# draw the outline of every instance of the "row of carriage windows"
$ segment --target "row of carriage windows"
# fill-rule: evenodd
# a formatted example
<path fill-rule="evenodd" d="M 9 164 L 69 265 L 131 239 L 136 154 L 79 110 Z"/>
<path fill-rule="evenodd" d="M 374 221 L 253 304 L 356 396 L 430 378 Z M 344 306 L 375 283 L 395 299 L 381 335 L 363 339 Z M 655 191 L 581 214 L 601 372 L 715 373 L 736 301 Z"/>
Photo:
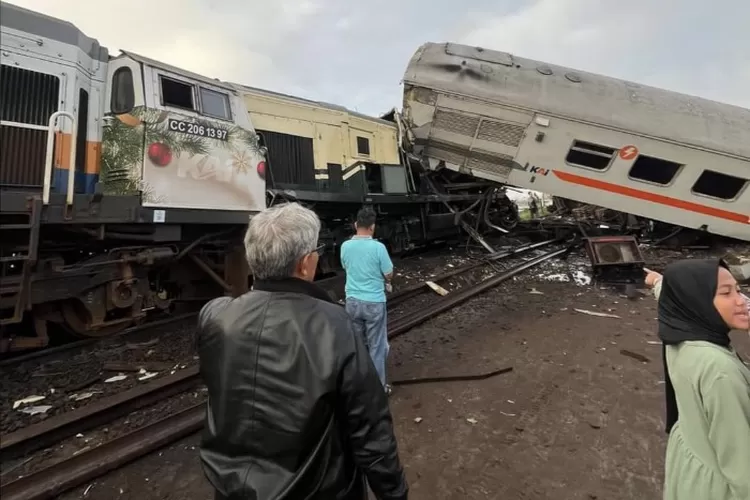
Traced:
<path fill-rule="evenodd" d="M 696 194 L 716 198 L 727 201 L 734 200 L 750 180 L 707 169 L 701 174 L 692 187 L 692 192 Z M 662 186 L 667 186 L 674 180 L 684 165 L 671 161 L 640 154 L 633 163 L 629 173 L 631 179 L 642 181 Z M 600 171 L 606 170 L 611 164 L 619 150 L 614 148 L 576 140 L 570 149 L 566 157 L 567 163 Z"/>

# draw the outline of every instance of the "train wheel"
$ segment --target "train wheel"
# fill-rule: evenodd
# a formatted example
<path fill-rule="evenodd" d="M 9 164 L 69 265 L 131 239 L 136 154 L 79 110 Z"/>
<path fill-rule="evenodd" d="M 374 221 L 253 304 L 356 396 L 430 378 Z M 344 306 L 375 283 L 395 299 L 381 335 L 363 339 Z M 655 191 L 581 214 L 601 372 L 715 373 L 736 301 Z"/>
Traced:
<path fill-rule="evenodd" d="M 118 311 L 117 317 L 104 319 L 106 315 L 106 311 L 93 309 L 91 303 L 85 305 L 80 299 L 75 298 L 63 301 L 60 305 L 65 327 L 73 334 L 84 337 L 104 337 L 114 335 L 122 331 L 133 324 L 135 319 L 129 314 L 130 310 L 126 309 Z"/>

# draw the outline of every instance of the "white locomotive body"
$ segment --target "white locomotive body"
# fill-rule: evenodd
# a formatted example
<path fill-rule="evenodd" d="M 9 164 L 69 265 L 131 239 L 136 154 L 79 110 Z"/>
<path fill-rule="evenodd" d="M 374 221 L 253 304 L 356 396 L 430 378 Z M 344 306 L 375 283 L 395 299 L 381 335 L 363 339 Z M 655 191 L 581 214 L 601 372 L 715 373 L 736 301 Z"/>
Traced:
<path fill-rule="evenodd" d="M 509 185 L 526 188 L 659 221 L 750 241 L 750 110 L 633 83 L 522 58 L 506 53 L 464 45 L 428 43 L 420 47 L 411 59 L 404 78 L 403 118 L 409 144 L 415 154 L 426 157 L 430 168 L 447 168 Z"/>

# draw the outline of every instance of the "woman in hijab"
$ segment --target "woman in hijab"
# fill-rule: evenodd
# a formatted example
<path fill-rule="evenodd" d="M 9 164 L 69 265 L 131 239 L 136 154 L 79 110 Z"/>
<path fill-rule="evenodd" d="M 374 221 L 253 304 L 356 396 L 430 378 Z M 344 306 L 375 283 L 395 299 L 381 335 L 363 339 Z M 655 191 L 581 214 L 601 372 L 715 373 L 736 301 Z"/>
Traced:
<path fill-rule="evenodd" d="M 647 276 L 647 284 L 653 286 L 658 302 L 659 336 L 662 341 L 666 388 L 666 430 L 669 434 L 666 456 L 664 500 L 750 500 L 750 372 L 731 346 L 729 332 L 734 329 L 745 331 L 750 330 L 749 307 L 736 282 L 722 260 L 685 260 L 669 265 L 662 276 L 652 272 Z"/>

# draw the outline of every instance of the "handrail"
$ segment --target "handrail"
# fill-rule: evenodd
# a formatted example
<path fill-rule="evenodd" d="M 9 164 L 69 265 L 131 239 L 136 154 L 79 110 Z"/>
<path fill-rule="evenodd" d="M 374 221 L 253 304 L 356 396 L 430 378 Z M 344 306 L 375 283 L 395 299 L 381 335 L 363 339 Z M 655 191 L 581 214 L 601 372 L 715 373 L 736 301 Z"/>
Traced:
<path fill-rule="evenodd" d="M 56 124 L 59 117 L 63 116 L 70 119 L 72 124 L 70 159 L 69 172 L 67 191 L 67 204 L 72 206 L 73 200 L 75 177 L 75 168 L 77 137 L 76 120 L 72 113 L 65 111 L 57 111 L 50 116 L 48 123 L 48 128 L 46 152 L 44 176 L 43 189 L 43 204 L 48 205 L 49 201 L 51 186 L 52 165 L 54 150 L 54 136 Z"/>

